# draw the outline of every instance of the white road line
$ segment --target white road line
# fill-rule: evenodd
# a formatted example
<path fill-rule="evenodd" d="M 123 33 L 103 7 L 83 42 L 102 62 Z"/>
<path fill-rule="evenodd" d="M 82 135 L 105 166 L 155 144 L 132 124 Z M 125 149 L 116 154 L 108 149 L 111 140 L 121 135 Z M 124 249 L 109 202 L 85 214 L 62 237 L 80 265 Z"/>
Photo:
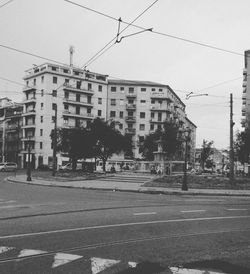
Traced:
<path fill-rule="evenodd" d="M 146 225 L 159 224 L 166 223 L 185 222 L 198 221 L 219 220 L 241 219 L 249 219 L 250 215 L 243 215 L 241 216 L 230 216 L 210 217 L 194 218 L 178 219 L 160 220 L 150 221 L 140 222 L 122 223 L 106 225 L 92 226 L 86 227 L 82 227 L 66 229 L 47 231 L 35 232 L 31 233 L 27 233 L 10 235 L 0 236 L 0 239 L 17 238 L 22 237 L 26 237 L 44 235 L 69 232 L 82 231 L 98 229 L 102 229 L 118 227 L 124 227 L 140 225 Z"/>
<path fill-rule="evenodd" d="M 7 203 L 13 203 L 17 201 L 14 200 L 10 200 L 6 201 L 0 201 L 0 204 L 7 204 L 5 203 L 9 204 Z"/>
<path fill-rule="evenodd" d="M 249 209 L 241 208 L 237 208 L 239 209 L 234 208 L 230 208 L 225 210 L 234 211 L 245 211 Z"/>
<path fill-rule="evenodd" d="M 138 213 L 134 213 L 132 214 L 136 216 L 141 215 L 149 215 L 158 214 L 155 212 L 142 212 Z"/>
<path fill-rule="evenodd" d="M 191 213 L 200 212 L 204 212 L 207 210 L 183 210 L 185 211 L 181 211 L 181 213 Z"/>

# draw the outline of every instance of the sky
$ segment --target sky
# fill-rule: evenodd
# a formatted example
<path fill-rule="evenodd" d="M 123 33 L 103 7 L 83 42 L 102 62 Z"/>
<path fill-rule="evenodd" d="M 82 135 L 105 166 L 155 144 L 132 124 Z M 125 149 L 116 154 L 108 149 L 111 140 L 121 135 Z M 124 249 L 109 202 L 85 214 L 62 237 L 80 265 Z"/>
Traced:
<path fill-rule="evenodd" d="M 147 29 L 152 28 L 154 32 L 147 31 L 125 38 L 119 43 L 115 44 L 86 68 L 92 71 L 106 74 L 112 77 L 133 80 L 143 80 L 156 82 L 169 85 L 185 103 L 187 116 L 197 127 L 197 135 L 196 144 L 199 148 L 204 140 L 213 141 L 216 148 L 228 148 L 229 142 L 230 93 L 233 93 L 234 131 L 241 130 L 242 83 L 243 79 L 244 51 L 250 48 L 250 35 L 248 34 L 250 2 L 246 0 L 154 0 L 71 0 L 73 2 L 116 18 L 120 18 L 126 22 L 131 22 L 140 15 L 134 24 Z M 45 62 L 43 59 L 7 49 L 6 46 L 54 60 L 62 63 L 69 64 L 69 48 L 72 44 L 75 48 L 74 59 L 74 66 L 83 67 L 88 61 L 92 57 L 117 35 L 118 22 L 64 0 L 0 0 L 0 97 L 7 97 L 19 103 L 23 98 L 22 89 L 23 78 L 27 69 Z M 120 36 L 133 34 L 141 30 L 130 25 Z M 223 49 L 228 51 L 218 50 L 181 40 L 189 40 Z M 157 32 L 181 38 L 177 39 L 164 35 L 157 34 Z M 191 92 L 197 96 L 185 97 Z M 127 26 L 122 22 L 121 29 Z"/>

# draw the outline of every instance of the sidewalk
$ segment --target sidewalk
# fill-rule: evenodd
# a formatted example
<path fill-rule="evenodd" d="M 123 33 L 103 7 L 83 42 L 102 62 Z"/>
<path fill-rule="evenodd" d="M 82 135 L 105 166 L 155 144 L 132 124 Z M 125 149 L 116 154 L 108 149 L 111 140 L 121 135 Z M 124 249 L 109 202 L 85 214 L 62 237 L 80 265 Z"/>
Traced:
<path fill-rule="evenodd" d="M 92 180 L 66 181 L 56 181 L 33 178 L 31 182 L 26 181 L 26 175 L 18 175 L 16 176 L 8 177 L 7 180 L 14 183 L 21 183 L 37 185 L 48 186 L 53 187 L 76 188 L 98 190 L 123 191 L 128 192 L 133 192 L 153 194 L 164 194 L 168 195 L 172 194 L 185 195 L 202 195 L 225 196 L 239 196 L 250 197 L 250 190 L 242 190 L 204 189 L 190 189 L 187 191 L 183 191 L 180 189 L 174 188 L 152 187 L 144 187 L 142 183 L 135 183 L 123 182 L 107 181 L 109 180 L 104 181 L 96 179 Z"/>

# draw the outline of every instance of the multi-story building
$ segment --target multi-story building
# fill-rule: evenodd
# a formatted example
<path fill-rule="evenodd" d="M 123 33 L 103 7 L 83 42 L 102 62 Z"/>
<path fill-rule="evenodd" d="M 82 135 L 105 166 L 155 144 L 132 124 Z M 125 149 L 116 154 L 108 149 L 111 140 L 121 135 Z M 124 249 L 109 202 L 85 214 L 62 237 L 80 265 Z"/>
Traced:
<path fill-rule="evenodd" d="M 16 162 L 20 168 L 21 166 L 21 159 L 19 155 L 22 147 L 21 146 L 22 130 L 21 132 L 23 105 L 21 104 L 12 102 L 9 98 L 5 97 L 0 99 L 0 136 L 1 134 L 0 141 L 0 148 L 1 158 L 2 162 L 8 161 L 9 162 Z"/>
<path fill-rule="evenodd" d="M 189 127 L 191 131 L 191 139 L 190 143 L 191 147 L 189 160 L 194 164 L 194 156 L 195 142 L 196 126 L 186 117 L 185 110 L 185 105 L 173 90 L 167 85 L 146 81 L 113 80 L 109 80 L 108 91 L 107 119 L 113 119 L 119 123 L 119 128 L 122 133 L 130 135 L 132 140 L 133 148 L 133 158 L 141 158 L 140 147 L 144 140 L 145 136 L 157 129 L 161 129 L 165 121 L 171 120 L 177 122 L 180 129 L 185 129 Z M 179 157 L 183 158 L 183 152 Z"/>
<path fill-rule="evenodd" d="M 94 117 L 99 117 L 105 120 L 115 120 L 121 132 L 130 136 L 133 144 L 133 158 L 141 158 L 140 146 L 144 140 L 146 135 L 156 130 L 163 127 L 164 121 L 169 120 L 176 121 L 181 129 L 190 128 L 191 130 L 192 147 L 190 151 L 190 161 L 195 145 L 195 134 L 196 126 L 186 117 L 185 110 L 185 105 L 173 90 L 169 86 L 147 81 L 108 80 L 107 75 L 91 72 L 71 66 L 65 66 L 46 63 L 27 70 L 24 79 L 26 84 L 23 90 L 24 97 L 23 104 L 22 149 L 20 154 L 22 161 L 22 166 L 26 167 L 28 159 L 28 154 L 31 154 L 31 163 L 34 168 L 43 164 L 48 165 L 52 165 L 53 161 L 53 152 L 52 141 L 50 136 L 55 124 L 55 118 L 59 127 L 71 127 L 86 126 Z M 63 160 L 62 156 L 57 154 L 57 163 L 61 164 Z M 129 155 L 120 155 L 125 158 Z"/>
<path fill-rule="evenodd" d="M 51 138 L 50 136 L 56 119 L 58 127 L 71 127 L 86 126 L 93 118 L 98 116 L 106 119 L 107 78 L 108 76 L 91 72 L 71 66 L 63 66 L 47 63 L 28 69 L 24 78 L 26 85 L 23 91 L 25 97 L 23 102 L 24 106 L 23 121 L 23 140 L 22 138 L 23 149 L 21 155 L 24 168 L 27 162 L 29 152 L 31 156 L 32 167 L 36 167 L 43 164 L 52 165 L 53 159 L 53 152 Z M 62 157 L 58 157 L 58 163 L 59 165 Z"/>
<path fill-rule="evenodd" d="M 242 127 L 247 128 L 249 127 L 250 123 L 250 76 L 250 50 L 248 50 L 244 52 L 245 58 L 243 73 L 243 82 L 242 105 L 242 122 L 241 120 Z"/>

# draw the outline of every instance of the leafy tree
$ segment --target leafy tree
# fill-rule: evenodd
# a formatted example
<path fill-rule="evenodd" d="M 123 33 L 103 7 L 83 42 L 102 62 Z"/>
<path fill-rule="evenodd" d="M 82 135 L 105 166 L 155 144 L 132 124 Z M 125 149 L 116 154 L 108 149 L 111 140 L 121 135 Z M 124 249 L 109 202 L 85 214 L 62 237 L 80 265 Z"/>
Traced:
<path fill-rule="evenodd" d="M 207 162 L 209 167 L 209 158 L 213 153 L 212 144 L 213 146 L 213 141 L 211 141 L 203 140 L 202 148 L 201 152 L 201 156 L 200 163 L 203 170 L 204 170 L 205 166 L 207 166 L 206 164 Z"/>
<path fill-rule="evenodd" d="M 174 156 L 181 147 L 183 141 L 181 137 L 181 132 L 178 126 L 178 125 L 171 121 L 166 121 L 163 126 L 163 130 L 159 129 L 158 129 L 154 132 L 146 136 L 143 144 L 140 150 L 141 153 L 142 151 L 142 155 L 146 160 L 150 160 L 150 161 L 154 159 L 154 154 L 153 152 L 157 151 L 157 141 L 161 140 L 162 142 L 162 146 L 163 152 L 166 152 L 168 157 L 170 158 Z"/>
<path fill-rule="evenodd" d="M 131 144 L 130 139 L 121 134 L 118 130 L 115 129 L 115 122 L 111 122 L 110 124 L 107 122 L 102 121 L 99 117 L 93 120 L 93 122 L 89 125 L 89 129 L 91 133 L 93 139 L 94 145 L 93 147 L 95 156 L 103 161 L 103 170 L 105 173 L 105 168 L 106 162 L 112 155 L 116 153 L 120 153 L 122 151 L 127 151 L 131 150 Z"/>
<path fill-rule="evenodd" d="M 93 138 L 91 133 L 88 129 L 84 128 L 80 128 L 76 127 L 78 128 L 58 128 L 57 131 L 57 151 L 64 153 L 69 157 L 72 162 L 72 169 L 75 170 L 76 168 L 77 160 L 82 159 L 90 158 L 93 157 L 93 149 L 94 143 Z M 53 130 L 51 136 L 53 140 L 53 137 L 54 131 L 53 133 Z"/>
<path fill-rule="evenodd" d="M 235 152 L 235 156 L 237 156 L 240 162 L 243 163 L 247 163 L 249 162 L 250 150 L 250 129 L 246 129 L 245 131 L 239 132 L 236 135 L 236 140 L 234 144 Z"/>

